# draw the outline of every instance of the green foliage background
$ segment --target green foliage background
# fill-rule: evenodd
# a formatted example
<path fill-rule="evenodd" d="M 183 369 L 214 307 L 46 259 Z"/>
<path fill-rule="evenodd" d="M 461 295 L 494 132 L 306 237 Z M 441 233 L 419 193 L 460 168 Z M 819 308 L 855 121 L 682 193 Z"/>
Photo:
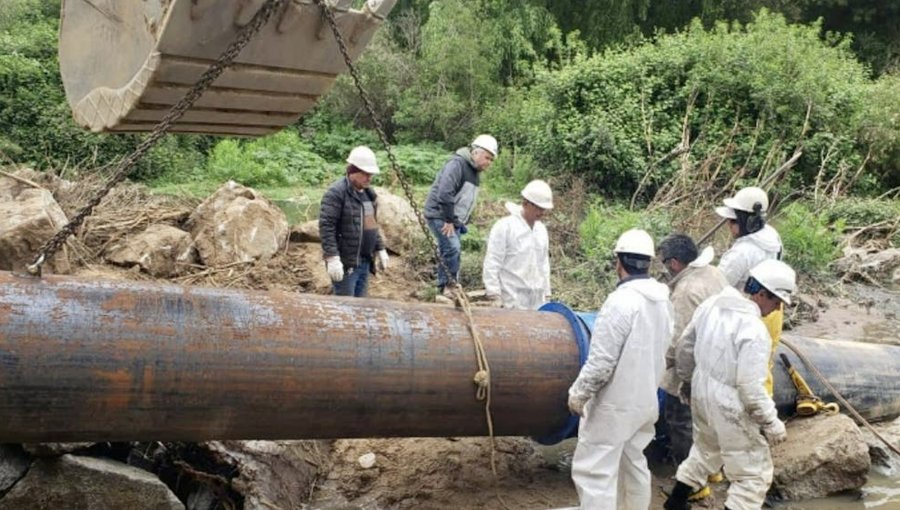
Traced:
<path fill-rule="evenodd" d="M 846 2 L 831 0 L 711 0 L 678 2 L 643 0 L 401 0 L 357 64 L 403 170 L 416 185 L 427 186 L 448 156 L 480 132 L 492 132 L 501 142 L 501 152 L 484 185 L 489 193 L 513 197 L 530 178 L 548 178 L 557 190 L 580 186 L 591 203 L 577 219 L 581 241 L 573 278 L 596 273 L 608 254 L 611 238 L 625 228 L 640 224 L 661 235 L 673 225 L 666 213 L 640 214 L 618 205 L 634 196 L 639 207 L 684 168 L 692 168 L 681 179 L 709 179 L 713 186 L 725 189 L 751 183 L 761 168 L 783 159 L 801 142 L 805 153 L 777 194 L 804 197 L 836 177 L 858 175 L 832 205 L 788 208 L 781 217 L 786 243 L 811 256 L 803 264 L 818 271 L 817 260 L 831 255 L 839 220 L 896 215 L 896 200 L 873 200 L 900 185 L 900 120 L 900 0 Z M 396 179 L 351 80 L 343 74 L 329 94 L 295 126 L 261 139 L 223 139 L 204 136 L 168 136 L 136 167 L 131 178 L 159 185 L 237 180 L 256 187 L 319 188 L 343 174 L 345 154 L 355 145 L 366 144 L 377 150 L 385 184 Z M 128 154 L 142 138 L 130 135 L 94 135 L 77 128 L 72 122 L 57 64 L 60 0 L 0 0 L 0 158 L 60 173 L 90 171 Z M 684 158 L 666 158 L 686 137 L 692 146 Z M 699 174 L 709 160 L 720 170 L 714 177 Z M 481 236 L 477 225 L 467 248 L 477 251 Z"/>

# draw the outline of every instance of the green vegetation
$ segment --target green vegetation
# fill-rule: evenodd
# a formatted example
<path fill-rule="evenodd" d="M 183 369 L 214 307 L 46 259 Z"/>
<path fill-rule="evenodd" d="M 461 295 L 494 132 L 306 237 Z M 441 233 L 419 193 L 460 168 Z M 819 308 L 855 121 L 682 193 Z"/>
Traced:
<path fill-rule="evenodd" d="M 795 270 L 811 274 L 822 273 L 829 263 L 840 255 L 839 240 L 844 227 L 844 219 L 837 219 L 833 222 L 829 221 L 826 213 L 815 213 L 805 204 L 801 202 L 793 202 L 778 212 L 777 217 L 773 219 L 773 224 L 781 236 L 784 247 L 784 257 Z"/>
<path fill-rule="evenodd" d="M 665 156 L 682 146 L 686 130 L 691 147 L 688 155 L 698 168 L 709 160 L 736 170 L 763 168 L 772 154 L 804 143 L 806 154 L 792 174 L 793 185 L 812 184 L 826 156 L 829 163 L 824 178 L 829 178 L 842 167 L 859 167 L 864 156 L 857 136 L 867 122 L 865 100 L 873 86 L 866 76 L 865 68 L 853 59 L 845 40 L 834 40 L 825 45 L 818 37 L 819 27 L 789 26 L 782 17 L 762 11 L 748 26 L 718 24 L 709 31 L 697 22 L 680 34 L 662 36 L 634 47 L 611 50 L 544 76 L 534 93 L 549 105 L 535 109 L 544 121 L 527 122 L 536 129 L 526 135 L 526 145 L 531 147 L 539 162 L 554 173 L 582 175 L 586 181 L 610 196 L 632 195 L 649 167 L 661 160 L 643 187 L 648 197 L 672 177 L 682 161 Z M 731 173 L 717 177 L 716 184 L 725 185 L 732 177 Z M 870 166 L 879 166 L 885 161 L 872 159 Z M 897 141 L 885 142 L 892 147 Z"/>
<path fill-rule="evenodd" d="M 564 218 L 566 249 L 555 255 L 563 267 L 553 276 L 565 282 L 601 282 L 614 238 L 625 228 L 642 225 L 661 238 L 682 213 L 656 201 L 660 191 L 684 191 L 691 198 L 756 182 L 757 176 L 773 170 L 800 144 L 805 153 L 773 195 L 809 201 L 787 207 L 777 218 L 789 252 L 798 254 L 797 267 L 818 272 L 831 256 L 844 219 L 849 230 L 897 218 L 897 200 L 874 200 L 900 185 L 900 39 L 895 22 L 900 1 L 835 2 L 831 0 L 666 2 L 645 0 L 401 0 L 357 65 L 403 170 L 421 195 L 448 156 L 479 132 L 493 132 L 501 142 L 501 153 L 484 181 L 483 205 L 500 197 L 516 197 L 523 184 L 536 177 L 549 179 L 560 193 L 576 187 L 585 205 L 565 203 L 553 213 Z M 169 136 L 148 153 L 130 176 L 163 192 L 208 193 L 228 178 L 263 189 L 273 199 L 290 201 L 300 218 L 316 203 L 323 187 L 343 173 L 346 154 L 354 145 L 367 144 L 376 150 L 383 171 L 376 184 L 397 184 L 387 157 L 349 77 L 344 75 L 306 118 L 277 134 L 259 139 L 221 139 L 205 136 Z M 130 135 L 94 135 L 73 124 L 58 71 L 59 0 L 4 0 L 0 16 L 0 158 L 60 173 L 89 172 L 130 152 L 142 138 Z M 464 278 L 476 279 L 489 222 L 475 225 L 465 241 L 472 267 L 463 267 Z M 896 224 L 889 235 L 899 245 Z M 653 212 L 638 212 L 651 203 Z"/>

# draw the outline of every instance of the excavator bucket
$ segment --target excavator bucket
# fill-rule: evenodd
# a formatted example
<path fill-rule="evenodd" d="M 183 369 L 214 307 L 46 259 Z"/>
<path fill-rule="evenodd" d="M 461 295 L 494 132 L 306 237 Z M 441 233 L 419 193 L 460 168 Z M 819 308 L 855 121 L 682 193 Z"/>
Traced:
<path fill-rule="evenodd" d="M 94 132 L 149 132 L 190 88 L 235 38 L 241 27 L 247 25 L 266 0 L 63 0 L 60 35 L 59 60 L 64 87 L 77 124 Z M 338 74 L 347 69 L 331 30 L 314 0 L 292 0 L 248 44 L 234 62 L 172 127 L 170 131 L 222 135 L 258 136 L 272 133 L 295 121 L 331 88 Z M 368 0 L 361 10 L 351 9 L 351 0 L 329 0 L 352 60 L 359 56 L 397 0 Z"/>

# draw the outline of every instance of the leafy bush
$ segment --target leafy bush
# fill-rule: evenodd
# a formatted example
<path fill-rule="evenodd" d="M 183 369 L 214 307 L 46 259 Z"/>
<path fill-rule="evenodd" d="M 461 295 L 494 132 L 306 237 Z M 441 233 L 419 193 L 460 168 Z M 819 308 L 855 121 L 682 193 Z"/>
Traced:
<path fill-rule="evenodd" d="M 839 219 L 830 225 L 827 213 L 817 214 L 811 211 L 809 207 L 801 202 L 792 202 L 778 212 L 772 223 L 781 236 L 784 247 L 784 260 L 796 270 L 808 273 L 818 273 L 824 270 L 826 266 L 840 255 L 839 244 L 840 233 L 843 229 L 843 220 Z"/>
<path fill-rule="evenodd" d="M 430 185 L 438 172 L 452 155 L 437 144 L 421 143 L 422 144 L 410 145 L 406 144 L 393 146 L 392 150 L 404 175 L 413 185 Z M 376 150 L 376 156 L 382 171 L 385 175 L 384 180 L 392 178 L 391 167 L 386 151 Z"/>
<path fill-rule="evenodd" d="M 843 167 L 857 168 L 863 159 L 859 139 L 859 118 L 871 84 L 864 66 L 854 59 L 847 39 L 820 39 L 820 25 L 802 26 L 788 25 L 782 16 L 762 11 L 747 26 L 719 24 L 707 30 L 697 21 L 682 33 L 660 36 L 635 47 L 614 49 L 543 76 L 531 94 L 530 104 L 544 102 L 529 119 L 527 109 L 520 124 L 535 127 L 513 134 L 526 138 L 524 145 L 545 169 L 558 173 L 579 173 L 589 184 L 609 195 L 633 194 L 646 169 L 681 144 L 685 114 L 690 110 L 688 125 L 692 143 L 691 154 L 695 164 L 712 155 L 721 155 L 722 168 L 748 169 L 755 174 L 773 149 L 788 150 L 800 141 L 808 105 L 812 105 L 803 158 L 790 175 L 796 185 L 811 184 L 824 163 L 826 180 Z M 678 160 L 657 164 L 645 187 L 650 195 L 680 167 Z M 722 172 L 718 179 L 726 181 L 732 172 Z M 878 164 L 881 152 L 872 156 L 871 164 Z M 896 96 L 898 87 L 888 87 Z"/>
<path fill-rule="evenodd" d="M 324 113 L 322 109 L 317 109 L 313 115 L 308 116 L 302 121 L 301 128 L 302 137 L 309 145 L 314 152 L 327 161 L 336 163 L 344 161 L 352 148 L 359 145 L 366 145 L 374 150 L 381 145 L 376 133 L 369 129 L 361 129 L 354 127 L 351 122 L 333 118 Z"/>
<path fill-rule="evenodd" d="M 598 260 L 612 260 L 616 241 L 621 234 L 627 230 L 634 228 L 644 229 L 657 241 L 671 233 L 672 227 L 671 219 L 665 213 L 659 212 L 648 213 L 630 210 L 624 206 L 599 203 L 590 207 L 585 218 L 579 227 L 582 251 L 589 259 Z"/>
<path fill-rule="evenodd" d="M 311 146 L 300 138 L 294 130 L 286 129 L 272 135 L 248 141 L 241 141 L 233 139 L 223 139 L 215 145 L 207 161 L 205 177 L 223 181 L 231 179 L 248 186 L 281 186 L 294 184 L 317 185 L 322 184 L 329 176 L 337 175 L 338 171 L 335 164 L 330 164 L 313 152 Z"/>
<path fill-rule="evenodd" d="M 900 201 L 896 200 L 868 198 L 846 198 L 831 204 L 824 212 L 827 223 L 832 224 L 843 222 L 844 229 L 858 228 L 880 224 L 890 228 L 900 217 Z M 892 232 L 890 241 L 896 246 L 900 246 L 900 228 Z"/>

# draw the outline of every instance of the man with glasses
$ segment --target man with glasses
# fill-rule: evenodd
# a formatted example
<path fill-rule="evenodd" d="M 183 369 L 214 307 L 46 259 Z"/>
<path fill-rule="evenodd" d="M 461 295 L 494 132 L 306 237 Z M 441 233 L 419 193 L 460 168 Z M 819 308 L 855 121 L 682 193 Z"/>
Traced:
<path fill-rule="evenodd" d="M 718 293 L 729 284 L 718 268 L 710 264 L 714 257 L 713 247 L 708 247 L 698 254 L 698 247 L 689 236 L 682 234 L 672 234 L 659 243 L 659 256 L 672 278 L 667 282 L 671 292 L 670 297 L 674 310 L 674 333 L 666 354 L 666 372 L 660 386 L 666 393 L 663 410 L 665 420 L 669 434 L 669 454 L 674 464 L 678 465 L 686 459 L 692 444 L 692 426 L 690 406 L 682 401 L 681 393 L 689 394 L 691 381 L 680 381 L 675 373 L 675 351 L 677 342 L 697 307 L 708 298 Z M 705 486 L 691 497 L 693 501 L 709 496 L 710 488 Z"/>

